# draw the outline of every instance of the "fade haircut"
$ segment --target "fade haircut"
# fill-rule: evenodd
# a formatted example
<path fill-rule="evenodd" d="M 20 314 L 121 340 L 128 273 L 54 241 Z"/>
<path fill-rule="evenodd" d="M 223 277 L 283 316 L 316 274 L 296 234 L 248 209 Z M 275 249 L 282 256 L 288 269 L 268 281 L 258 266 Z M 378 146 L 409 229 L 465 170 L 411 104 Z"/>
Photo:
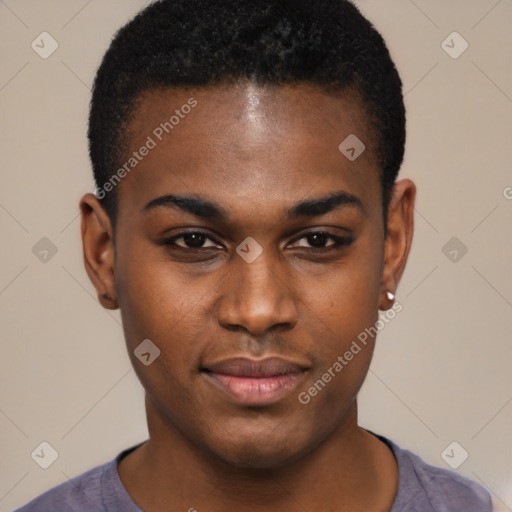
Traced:
<path fill-rule="evenodd" d="M 382 36 L 349 0 L 161 0 L 152 3 L 115 34 L 95 77 L 90 108 L 88 135 L 90 157 L 97 188 L 103 187 L 119 167 L 130 143 L 127 128 L 137 100 L 143 92 L 158 88 L 205 87 L 248 80 L 260 86 L 311 84 L 331 93 L 356 92 L 362 101 L 366 120 L 375 138 L 373 150 L 378 163 L 381 179 L 384 223 L 394 183 L 403 160 L 405 140 L 405 112 L 401 80 Z M 115 230 L 118 201 L 118 192 L 115 187 L 101 200 Z"/>

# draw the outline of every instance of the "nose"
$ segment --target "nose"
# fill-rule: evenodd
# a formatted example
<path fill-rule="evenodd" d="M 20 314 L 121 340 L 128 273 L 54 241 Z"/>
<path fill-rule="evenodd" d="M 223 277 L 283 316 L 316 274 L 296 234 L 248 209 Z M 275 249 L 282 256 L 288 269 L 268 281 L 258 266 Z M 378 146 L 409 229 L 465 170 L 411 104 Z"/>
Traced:
<path fill-rule="evenodd" d="M 290 329 L 294 327 L 298 319 L 298 313 L 294 297 L 294 287 L 289 281 L 290 279 L 278 258 L 269 251 L 265 251 L 252 263 L 245 262 L 242 258 L 238 258 L 226 279 L 224 292 L 218 305 L 217 314 L 219 324 L 228 329 L 243 329 L 255 336 L 262 334 L 266 331 L 277 326 Z"/>

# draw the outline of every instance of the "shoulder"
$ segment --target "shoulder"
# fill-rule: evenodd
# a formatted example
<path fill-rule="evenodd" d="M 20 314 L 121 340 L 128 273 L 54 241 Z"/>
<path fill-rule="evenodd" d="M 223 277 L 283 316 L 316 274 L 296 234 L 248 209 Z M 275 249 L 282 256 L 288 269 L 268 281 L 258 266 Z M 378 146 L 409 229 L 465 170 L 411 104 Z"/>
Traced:
<path fill-rule="evenodd" d="M 458 512 L 462 510 L 466 512 L 492 512 L 491 496 L 483 486 L 460 474 L 450 470 L 430 465 L 426 463 L 417 455 L 410 451 L 401 448 L 391 441 L 382 437 L 377 436 L 389 445 L 397 458 L 399 475 L 399 488 L 393 505 L 392 512 L 408 511 L 434 512 Z"/>
<path fill-rule="evenodd" d="M 108 469 L 112 462 L 97 466 L 76 477 L 62 483 L 50 489 L 32 500 L 20 508 L 17 509 L 13 512 L 39 512 L 57 510 L 61 512 L 69 512 L 81 510 L 104 510 L 101 500 L 101 484 L 102 476 Z"/>
<path fill-rule="evenodd" d="M 13 512 L 92 512 L 140 512 L 140 510 L 131 499 L 122 484 L 117 471 L 117 465 L 121 458 L 140 445 L 136 445 L 121 452 L 114 459 L 93 468 L 50 489 Z"/>

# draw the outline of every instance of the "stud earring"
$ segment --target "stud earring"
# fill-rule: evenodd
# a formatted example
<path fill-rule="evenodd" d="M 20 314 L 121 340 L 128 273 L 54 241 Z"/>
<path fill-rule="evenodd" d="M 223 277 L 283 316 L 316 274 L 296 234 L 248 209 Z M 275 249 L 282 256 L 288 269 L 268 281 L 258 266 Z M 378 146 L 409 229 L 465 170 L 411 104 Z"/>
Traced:
<path fill-rule="evenodd" d="M 393 301 L 395 300 L 395 295 L 390 291 L 386 291 L 386 295 L 388 299 L 388 300 Z"/>

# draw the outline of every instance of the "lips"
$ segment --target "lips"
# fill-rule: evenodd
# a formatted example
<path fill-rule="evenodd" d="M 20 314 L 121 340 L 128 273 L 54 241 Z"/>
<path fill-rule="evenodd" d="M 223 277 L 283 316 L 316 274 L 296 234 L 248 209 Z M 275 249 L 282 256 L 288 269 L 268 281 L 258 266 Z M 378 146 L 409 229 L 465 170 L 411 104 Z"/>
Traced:
<path fill-rule="evenodd" d="M 207 365 L 204 370 L 219 374 L 243 377 L 263 378 L 300 372 L 308 368 L 297 363 L 277 357 L 272 357 L 261 360 L 257 360 L 246 358 L 234 358 L 221 361 Z"/>
<path fill-rule="evenodd" d="M 270 357 L 262 360 L 258 360 L 247 358 L 232 358 L 205 365 L 201 370 L 210 383 L 230 398 L 243 405 L 267 405 L 277 402 L 298 385 L 299 381 L 303 378 L 309 367 L 303 364 L 277 357 Z"/>

